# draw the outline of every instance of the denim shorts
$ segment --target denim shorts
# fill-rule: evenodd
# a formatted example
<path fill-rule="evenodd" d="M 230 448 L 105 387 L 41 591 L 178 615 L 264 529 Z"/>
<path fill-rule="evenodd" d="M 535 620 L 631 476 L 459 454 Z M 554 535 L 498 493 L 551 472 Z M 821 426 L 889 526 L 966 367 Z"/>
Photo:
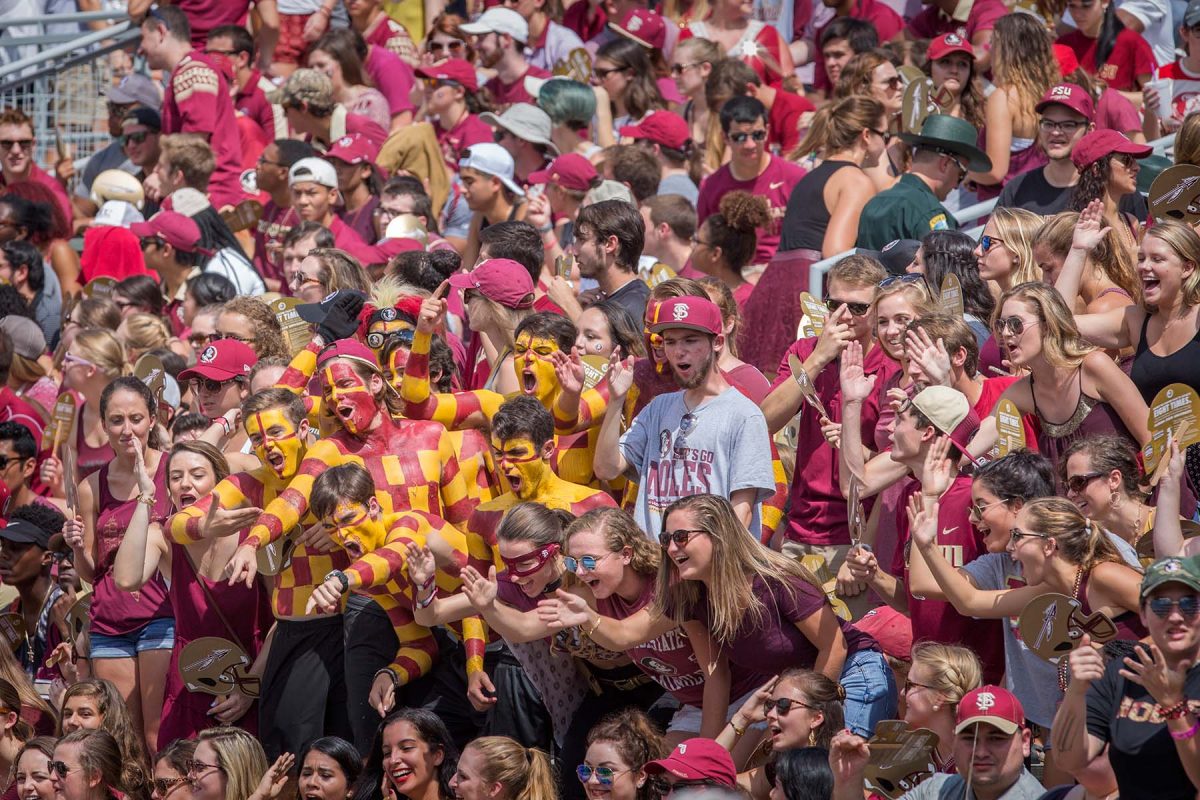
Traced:
<path fill-rule="evenodd" d="M 875 725 L 880 721 L 894 718 L 897 710 L 897 690 L 894 674 L 881 653 L 871 650 L 862 650 L 850 656 L 844 664 L 840 680 L 846 696 L 844 706 L 846 727 L 862 737 L 869 737 L 873 734 Z"/>
<path fill-rule="evenodd" d="M 175 621 L 171 618 L 157 618 L 150 621 L 140 628 L 125 634 L 112 636 L 92 632 L 89 637 L 90 643 L 90 659 L 135 658 L 138 653 L 155 650 L 171 650 L 174 644 Z"/>

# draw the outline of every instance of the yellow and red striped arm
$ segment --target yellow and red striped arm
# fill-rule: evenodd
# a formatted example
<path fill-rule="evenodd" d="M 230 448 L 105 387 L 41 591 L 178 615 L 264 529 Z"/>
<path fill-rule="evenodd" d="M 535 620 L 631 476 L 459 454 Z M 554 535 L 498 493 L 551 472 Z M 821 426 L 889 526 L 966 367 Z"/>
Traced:
<path fill-rule="evenodd" d="M 292 480 L 284 490 L 266 506 L 247 536 L 247 541 L 253 541 L 258 549 L 278 539 L 287 531 L 297 526 L 302 518 L 308 511 L 312 488 L 317 476 L 331 467 L 350 462 L 362 463 L 361 459 L 344 454 L 331 440 L 325 439 L 317 442 L 308 448 L 305 456 Z"/>
<path fill-rule="evenodd" d="M 295 355 L 284 372 L 274 386 L 285 389 L 302 396 L 308 394 L 308 385 L 316 370 L 318 354 L 322 347 L 313 340 L 306 347 Z"/>
<path fill-rule="evenodd" d="M 453 430 L 461 429 L 468 417 L 477 412 L 482 413 L 489 422 L 504 400 L 503 395 L 485 390 L 450 393 L 431 393 L 429 373 L 429 358 L 430 336 L 417 331 L 415 335 L 399 393 L 405 404 L 404 412 L 407 417 L 414 419 L 430 419 L 441 423 L 446 427 Z"/>
<path fill-rule="evenodd" d="M 272 608 L 275 615 L 282 618 L 305 616 L 308 602 L 316 586 L 320 585 L 329 572 L 336 569 L 345 570 L 350 566 L 350 560 L 345 551 L 339 548 L 327 553 L 321 553 L 298 544 L 291 556 L 290 562 L 277 574 L 273 583 Z M 345 609 L 346 596 L 342 596 L 339 607 L 339 613 Z"/>
<path fill-rule="evenodd" d="M 220 509 L 237 509 L 261 503 L 265 491 L 263 484 L 253 473 L 243 472 L 227 477 L 217 484 L 211 493 L 173 515 L 168 522 L 168 532 L 171 539 L 180 544 L 191 544 L 203 541 L 202 526 L 213 502 L 217 502 Z"/>
<path fill-rule="evenodd" d="M 574 419 L 565 414 L 560 407 L 561 394 L 555 399 L 551 409 L 554 417 L 556 433 L 561 435 L 575 433 L 599 426 L 603 420 L 608 405 L 608 387 L 606 381 L 601 381 L 596 387 L 584 390 L 579 399 L 577 412 Z"/>
<path fill-rule="evenodd" d="M 489 443 L 482 433 L 476 430 L 465 430 L 461 431 L 447 431 L 456 454 L 456 458 L 465 480 L 467 492 L 479 503 L 487 502 L 500 494 L 499 481 L 496 476 L 492 452 Z"/>

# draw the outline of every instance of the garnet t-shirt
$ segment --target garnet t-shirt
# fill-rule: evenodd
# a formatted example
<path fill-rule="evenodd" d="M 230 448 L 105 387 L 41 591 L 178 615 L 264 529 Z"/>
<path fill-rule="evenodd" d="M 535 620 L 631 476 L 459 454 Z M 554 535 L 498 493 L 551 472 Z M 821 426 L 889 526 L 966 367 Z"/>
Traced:
<path fill-rule="evenodd" d="M 806 173 L 804 169 L 793 162 L 771 155 L 770 160 L 765 170 L 754 179 L 744 181 L 734 178 L 729 165 L 723 166 L 703 180 L 700 187 L 697 209 L 698 222 L 702 223 L 709 216 L 718 212 L 720 200 L 727 193 L 733 191 L 743 191 L 766 198 L 770 207 L 771 219 L 767 226 L 757 230 L 757 247 L 754 258 L 755 264 L 768 264 L 775 253 L 780 243 L 784 213 L 793 188 Z"/>
<path fill-rule="evenodd" d="M 525 73 L 513 83 L 507 84 L 497 75 L 488 80 L 484 86 L 489 92 L 495 105 L 500 109 L 516 103 L 523 103 L 536 104 L 536 98 L 532 97 L 525 89 L 524 82 L 525 77 L 549 78 L 552 74 L 546 70 L 530 65 Z"/>
<path fill-rule="evenodd" d="M 819 650 L 795 625 L 830 605 L 823 591 L 800 578 L 774 579 L 768 581 L 756 575 L 752 584 L 752 593 L 764 606 L 762 619 L 744 623 L 731 640 L 723 643 L 722 647 L 731 664 L 769 674 L 778 674 L 790 668 L 812 668 Z M 879 649 L 875 640 L 846 621 L 838 618 L 838 624 L 845 638 L 847 659 L 859 651 Z M 701 595 L 693 611 L 694 617 L 711 630 L 707 591 L 701 587 Z"/>
<path fill-rule="evenodd" d="M 1078 30 L 1062 35 L 1057 41 L 1073 50 L 1080 65 L 1088 74 L 1098 77 L 1106 83 L 1109 88 L 1119 91 L 1137 91 L 1136 77 L 1153 74 L 1156 64 L 1153 52 L 1144 38 L 1135 31 L 1125 28 L 1117 36 L 1113 49 L 1105 63 L 1101 65 L 1096 63 L 1096 51 L 1097 39 L 1088 37 Z"/>
<path fill-rule="evenodd" d="M 434 122 L 434 128 L 440 148 L 447 165 L 451 170 L 457 171 L 462 152 L 472 145 L 491 142 L 494 140 L 493 130 L 476 115 L 467 113 L 453 127 L 448 130 L 442 128 L 439 122 Z"/>
<path fill-rule="evenodd" d="M 215 169 L 209 181 L 208 193 L 213 207 L 218 211 L 227 205 L 236 205 L 244 196 L 240 181 L 242 145 L 230 91 L 224 76 L 208 56 L 198 51 L 193 51 L 183 58 L 170 75 L 162 107 L 162 133 L 195 133 L 207 137 L 215 158 Z"/>

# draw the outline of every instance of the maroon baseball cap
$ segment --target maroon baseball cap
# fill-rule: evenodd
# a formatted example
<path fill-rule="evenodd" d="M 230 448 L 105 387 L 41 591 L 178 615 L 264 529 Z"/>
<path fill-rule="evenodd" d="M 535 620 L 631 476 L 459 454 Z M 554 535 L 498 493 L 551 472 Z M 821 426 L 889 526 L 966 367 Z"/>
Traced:
<path fill-rule="evenodd" d="M 710 300 L 694 296 L 686 296 L 662 301 L 655 307 L 650 325 L 650 333 L 660 333 L 669 329 L 690 329 L 713 335 L 720 335 L 723 331 L 723 321 L 719 307 Z"/>
<path fill-rule="evenodd" d="M 662 146 L 678 150 L 684 149 L 690 138 L 690 131 L 687 122 L 678 114 L 663 109 L 649 114 L 638 124 L 622 126 L 618 134 L 623 137 L 627 136 L 652 141 Z"/>
<path fill-rule="evenodd" d="M 379 147 L 364 135 L 356 133 L 352 133 L 337 139 L 324 155 L 325 160 L 338 159 L 348 164 L 355 165 L 366 163 L 373 163 L 378 154 Z"/>
<path fill-rule="evenodd" d="M 182 371 L 178 377 L 181 382 L 197 377 L 223 382 L 238 377 L 249 377 L 252 368 L 257 362 L 257 355 L 247 344 L 235 339 L 221 339 L 211 343 L 202 350 L 195 365 Z"/>
<path fill-rule="evenodd" d="M 690 781 L 699 781 L 708 780 L 720 785 L 732 787 L 736 784 L 737 774 L 730 752 L 713 740 L 705 738 L 692 738 L 679 743 L 668 757 L 646 763 L 643 768 L 646 773 L 652 775 L 669 773 L 681 780 Z"/>
<path fill-rule="evenodd" d="M 414 71 L 423 78 L 451 81 L 457 83 L 472 93 L 479 90 L 477 75 L 474 66 L 465 60 L 456 58 L 451 58 L 431 66 L 420 66 Z"/>
<path fill-rule="evenodd" d="M 665 46 L 667 34 L 666 24 L 661 16 L 655 12 L 640 8 L 635 8 L 626 13 L 619 21 L 609 23 L 609 27 L 618 34 L 652 50 L 662 50 Z"/>
<path fill-rule="evenodd" d="M 160 211 L 148 220 L 131 224 L 128 229 L 139 238 L 157 237 L 169 244 L 177 251 L 188 253 L 203 252 L 199 244 L 200 230 L 196 222 L 189 217 L 174 211 Z"/>
<path fill-rule="evenodd" d="M 1010 736 L 1025 725 L 1025 714 L 1020 702 L 1009 690 L 993 685 L 985 685 L 969 692 L 959 701 L 956 714 L 955 734 L 960 733 L 973 724 L 982 723 L 990 724 Z"/>
<path fill-rule="evenodd" d="M 346 338 L 338 340 L 321 350 L 318 356 L 317 365 L 318 369 L 323 367 L 330 361 L 337 358 L 346 358 L 362 362 L 378 371 L 379 365 L 374 352 L 363 343 L 355 339 Z"/>
<path fill-rule="evenodd" d="M 1081 170 L 1104 157 L 1119 154 L 1128 154 L 1140 159 L 1148 156 L 1154 151 L 1150 146 L 1138 144 L 1131 141 L 1122 133 L 1109 129 L 1096 129 L 1085 135 L 1073 149 L 1071 159 L 1076 168 Z"/>
<path fill-rule="evenodd" d="M 1086 90 L 1076 84 L 1063 83 L 1051 87 L 1045 94 L 1035 109 L 1038 113 L 1042 113 L 1051 105 L 1061 105 L 1085 117 L 1089 122 L 1093 120 L 1095 110 L 1092 98 Z"/>
<path fill-rule="evenodd" d="M 869 635 L 876 640 L 886 655 L 902 661 L 910 661 L 913 637 L 911 619 L 887 605 L 883 605 L 870 610 L 861 618 L 852 623 L 855 628 Z"/>
<path fill-rule="evenodd" d="M 478 291 L 489 299 L 503 306 L 514 309 L 531 307 L 534 300 L 534 285 L 529 273 L 520 263 L 510 259 L 497 258 L 482 261 L 471 271 L 457 272 L 450 276 L 449 283 L 453 288 Z"/>
<path fill-rule="evenodd" d="M 964 54 L 975 60 L 976 56 L 972 47 L 963 36 L 955 32 L 950 32 L 931 40 L 928 46 L 928 59 L 935 62 L 955 52 Z"/>
<path fill-rule="evenodd" d="M 581 192 L 590 190 L 598 175 L 596 169 L 588 159 L 577 153 L 568 153 L 559 156 L 545 169 L 533 172 L 528 176 L 527 183 L 532 184 L 553 183 L 563 188 Z"/>

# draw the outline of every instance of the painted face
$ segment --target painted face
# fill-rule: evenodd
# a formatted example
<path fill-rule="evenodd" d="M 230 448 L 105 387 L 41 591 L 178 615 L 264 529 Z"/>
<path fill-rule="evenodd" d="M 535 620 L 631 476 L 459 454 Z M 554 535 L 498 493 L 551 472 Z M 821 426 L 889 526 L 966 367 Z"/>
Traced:
<path fill-rule="evenodd" d="M 559 576 L 553 564 L 561 546 L 556 543 L 540 545 L 528 540 L 504 541 L 498 542 L 497 549 L 505 566 L 508 579 L 530 597 L 536 597 L 542 594 L 548 585 Z"/>
<path fill-rule="evenodd" d="M 812 708 L 810 701 L 793 681 L 781 681 L 772 692 L 773 705 L 766 715 L 766 720 L 773 750 L 777 752 L 789 749 L 808 746 L 812 732 L 824 722 L 824 712 Z M 786 712 L 781 708 L 786 705 Z"/>
<path fill-rule="evenodd" d="M 62 726 L 64 734 L 71 733 L 82 729 L 93 730 L 100 729 L 103 724 L 103 716 L 100 712 L 97 701 L 93 696 L 76 695 L 69 698 L 65 701 L 62 713 Z"/>
<path fill-rule="evenodd" d="M 301 430 L 290 420 L 282 409 L 275 408 L 249 415 L 243 423 L 251 444 L 261 462 L 268 465 L 280 479 L 289 479 L 295 475 L 305 451 Z M 307 421 L 301 421 L 301 428 L 307 428 Z"/>
<path fill-rule="evenodd" d="M 176 508 L 185 508 L 210 493 L 216 484 L 216 476 L 212 464 L 203 456 L 197 453 L 183 451 L 174 455 L 170 460 L 168 466 L 168 490 Z"/>
<path fill-rule="evenodd" d="M 422 789 L 438 781 L 438 769 L 445 756 L 441 748 L 433 748 L 423 738 L 418 730 L 409 722 L 401 720 L 386 727 L 382 734 L 382 754 L 384 771 L 398 792 L 410 797 L 422 796 Z"/>
<path fill-rule="evenodd" d="M 299 778 L 300 796 L 305 800 L 345 800 L 349 788 L 346 774 L 336 760 L 323 752 L 314 749 L 309 751 L 301 768 Z"/>
<path fill-rule="evenodd" d="M 535 336 L 527 332 L 523 332 L 516 340 L 514 348 L 514 369 L 523 394 L 535 397 L 546 406 L 559 388 L 553 364 L 550 360 L 550 355 L 560 349 L 556 342 L 550 339 Z"/>
<path fill-rule="evenodd" d="M 411 346 L 414 326 L 406 320 L 396 318 L 389 320 L 379 319 L 369 325 L 366 338 L 367 345 L 378 354 L 382 351 L 388 339 L 399 334 L 402 341 Z"/>
<path fill-rule="evenodd" d="M 495 461 L 498 471 L 502 473 L 508 481 L 512 491 L 521 500 L 531 500 L 544 479 L 549 466 L 539 449 L 530 439 L 522 437 L 501 441 L 493 436 L 492 444 L 495 454 Z"/>
<path fill-rule="evenodd" d="M 572 535 L 567 544 L 567 553 L 574 562 L 574 572 L 579 579 L 587 585 L 597 599 L 609 598 L 618 588 L 625 575 L 625 568 L 629 563 L 631 557 L 629 548 L 624 548 L 622 552 L 613 552 L 601 532 L 594 530 L 580 530 Z M 572 563 L 568 561 L 567 565 L 569 569 Z"/>
<path fill-rule="evenodd" d="M 49 765 L 50 759 L 39 750 L 31 748 L 23 753 L 16 766 L 15 780 L 18 799 L 23 800 L 50 800 L 54 797 L 55 793 Z"/>
<path fill-rule="evenodd" d="M 350 363 L 342 360 L 335 360 L 324 368 L 322 386 L 325 402 L 348 432 L 354 435 L 365 433 L 379 412 L 379 406 L 368 382 L 358 375 Z"/>
<path fill-rule="evenodd" d="M 322 520 L 322 525 L 331 538 L 345 549 L 352 559 L 357 559 L 383 545 L 387 534 L 378 518 L 378 507 L 373 500 L 367 505 L 350 502 L 338 503 L 331 517 Z"/>

